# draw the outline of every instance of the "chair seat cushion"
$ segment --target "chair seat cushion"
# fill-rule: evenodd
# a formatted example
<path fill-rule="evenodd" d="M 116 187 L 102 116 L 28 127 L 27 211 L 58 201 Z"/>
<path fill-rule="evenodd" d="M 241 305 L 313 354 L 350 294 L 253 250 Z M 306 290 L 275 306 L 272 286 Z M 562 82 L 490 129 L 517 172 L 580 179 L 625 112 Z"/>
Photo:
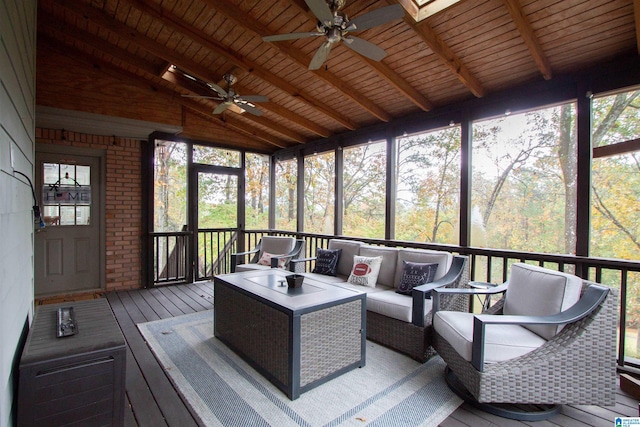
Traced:
<path fill-rule="evenodd" d="M 395 319 L 410 323 L 412 322 L 412 307 L 413 301 L 411 296 L 399 294 L 393 288 L 389 288 L 383 292 L 367 293 L 367 311 L 371 311 Z M 424 315 L 430 312 L 432 307 L 432 300 L 425 300 Z"/>
<path fill-rule="evenodd" d="M 546 343 L 546 340 L 528 329 L 518 325 L 486 325 L 484 363 L 494 363 L 516 358 L 532 351 Z M 435 331 L 454 348 L 459 355 L 470 362 L 472 357 L 473 325 L 474 313 L 469 313 L 446 311 L 442 311 L 435 314 L 433 324 Z"/>

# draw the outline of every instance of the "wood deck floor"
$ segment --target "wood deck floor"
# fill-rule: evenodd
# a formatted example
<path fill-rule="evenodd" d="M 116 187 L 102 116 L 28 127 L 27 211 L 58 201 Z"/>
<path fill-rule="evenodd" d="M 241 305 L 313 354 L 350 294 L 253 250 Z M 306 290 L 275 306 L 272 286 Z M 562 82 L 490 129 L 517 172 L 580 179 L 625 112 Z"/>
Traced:
<path fill-rule="evenodd" d="M 209 309 L 213 308 L 213 284 L 209 282 L 112 293 L 106 295 L 128 345 L 126 383 L 127 404 L 125 415 L 125 426 L 197 426 L 197 422 L 185 405 L 151 352 L 137 328 L 136 324 Z M 561 413 L 546 421 L 524 423 L 494 416 L 480 411 L 465 403 L 440 425 L 444 427 L 524 426 L 531 425 L 543 427 L 550 426 L 572 427 L 583 426 L 609 427 L 614 425 L 614 417 L 638 417 L 638 401 L 622 391 L 618 390 L 616 406 L 610 407 L 588 406 L 564 406 Z"/>

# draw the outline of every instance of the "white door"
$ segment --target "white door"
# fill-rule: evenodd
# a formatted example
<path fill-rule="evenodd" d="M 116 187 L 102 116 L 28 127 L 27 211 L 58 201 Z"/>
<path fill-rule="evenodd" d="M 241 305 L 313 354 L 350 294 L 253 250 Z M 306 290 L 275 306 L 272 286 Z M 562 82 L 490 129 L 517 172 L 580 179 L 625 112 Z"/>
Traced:
<path fill-rule="evenodd" d="M 39 297 L 104 288 L 102 262 L 101 220 L 101 157 L 45 152 L 36 152 L 36 193 L 38 194 L 45 227 L 35 234 L 35 296 Z"/>

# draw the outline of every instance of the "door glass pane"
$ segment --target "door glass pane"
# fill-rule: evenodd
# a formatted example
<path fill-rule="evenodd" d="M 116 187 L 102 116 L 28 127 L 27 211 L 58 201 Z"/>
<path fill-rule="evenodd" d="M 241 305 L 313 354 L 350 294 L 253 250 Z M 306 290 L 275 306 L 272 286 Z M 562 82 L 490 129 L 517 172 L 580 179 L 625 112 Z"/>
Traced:
<path fill-rule="evenodd" d="M 198 163 L 216 166 L 234 167 L 239 168 L 241 165 L 241 156 L 239 151 L 218 148 L 198 145 L 193 145 L 193 162 Z"/>
<path fill-rule="evenodd" d="M 231 175 L 200 173 L 198 175 L 198 228 L 233 228 L 237 227 L 237 176 Z"/>
<path fill-rule="evenodd" d="M 90 225 L 91 195 L 91 166 L 57 163 L 43 163 L 43 179 L 42 190 L 43 220 L 46 226 L 81 225 Z"/>

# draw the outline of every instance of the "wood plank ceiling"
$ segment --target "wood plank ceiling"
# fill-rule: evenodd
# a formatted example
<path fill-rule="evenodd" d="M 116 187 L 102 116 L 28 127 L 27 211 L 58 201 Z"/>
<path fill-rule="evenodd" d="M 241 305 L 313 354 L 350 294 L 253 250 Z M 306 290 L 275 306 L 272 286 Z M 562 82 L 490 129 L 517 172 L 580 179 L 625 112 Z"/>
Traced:
<path fill-rule="evenodd" d="M 404 18 L 356 34 L 386 50 L 388 55 L 380 62 L 369 60 L 340 43 L 333 48 L 321 70 L 310 71 L 306 68 L 325 37 L 264 43 L 261 36 L 314 31 L 317 21 L 304 0 L 39 0 L 37 77 L 39 105 L 182 124 L 184 135 L 235 146 L 273 151 L 431 109 L 536 80 L 553 78 L 621 55 L 638 54 L 640 47 L 640 24 L 638 19 L 640 0 L 464 0 L 457 2 L 438 0 L 454 4 L 427 17 L 413 0 L 399 0 L 406 10 Z M 229 72 L 238 78 L 233 88 L 241 95 L 265 95 L 270 101 L 254 105 L 264 114 L 258 116 L 229 109 L 217 116 L 211 113 L 220 101 L 185 97 L 181 95 L 216 95 L 203 81 L 225 86 L 222 77 Z M 343 10 L 350 19 L 396 2 L 392 0 L 347 0 Z M 123 91 L 122 84 L 137 88 Z"/>

